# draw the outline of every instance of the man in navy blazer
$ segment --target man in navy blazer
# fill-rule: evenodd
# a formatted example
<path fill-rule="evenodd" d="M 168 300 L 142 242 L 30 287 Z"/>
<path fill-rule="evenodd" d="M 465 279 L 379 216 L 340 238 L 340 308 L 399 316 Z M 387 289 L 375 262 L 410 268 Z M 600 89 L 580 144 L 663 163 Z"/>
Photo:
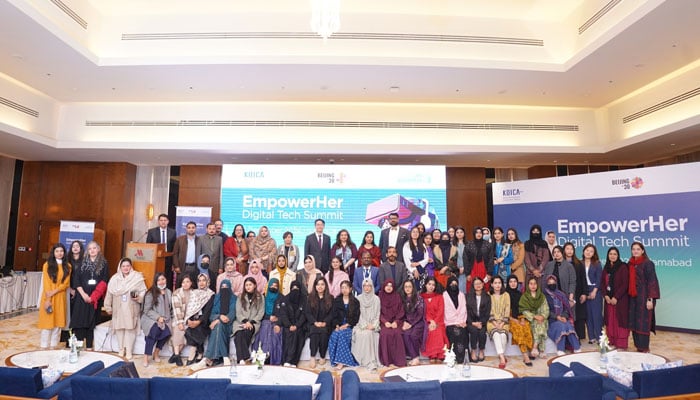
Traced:
<path fill-rule="evenodd" d="M 383 262 L 387 261 L 387 251 L 389 247 L 393 247 L 397 249 L 398 256 L 396 260 L 403 262 L 403 250 L 404 244 L 409 240 L 409 231 L 406 229 L 399 226 L 399 215 L 395 212 L 389 213 L 389 221 L 390 227 L 382 230 L 380 237 L 379 245 L 381 253 L 382 261 Z"/>
<path fill-rule="evenodd" d="M 146 243 L 166 243 L 166 252 L 172 252 L 176 239 L 176 233 L 175 229 L 168 227 L 169 219 L 167 214 L 160 214 L 158 217 L 158 226 L 148 230 L 146 239 Z M 173 282 L 174 280 L 172 266 L 173 262 L 172 257 L 165 257 L 165 273 L 167 280 L 167 287 L 173 291 Z"/>
<path fill-rule="evenodd" d="M 378 293 L 380 288 L 379 283 L 379 268 L 372 265 L 372 258 L 369 252 L 363 252 L 361 260 L 361 266 L 355 269 L 353 280 L 353 288 L 358 295 L 363 292 L 362 285 L 365 278 L 371 279 L 373 283 L 375 293 Z"/>
<path fill-rule="evenodd" d="M 316 267 L 323 272 L 324 276 L 329 269 L 330 265 L 330 253 L 331 245 L 330 243 L 331 239 L 329 235 L 323 233 L 325 226 L 325 221 L 322 219 L 315 219 L 315 232 L 306 237 L 304 247 L 304 255 L 313 255 L 316 262 Z"/>

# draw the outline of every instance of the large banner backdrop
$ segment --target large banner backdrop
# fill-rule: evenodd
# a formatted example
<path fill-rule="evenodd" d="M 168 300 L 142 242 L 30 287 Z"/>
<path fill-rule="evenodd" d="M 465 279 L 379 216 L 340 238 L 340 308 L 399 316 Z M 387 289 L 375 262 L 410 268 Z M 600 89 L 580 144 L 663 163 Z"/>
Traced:
<path fill-rule="evenodd" d="M 359 247 L 366 231 L 371 230 L 375 233 L 375 244 L 379 244 L 379 231 L 388 225 L 388 213 L 399 212 L 401 226 L 411 227 L 422 221 L 428 231 L 437 228 L 444 228 L 446 211 L 444 166 L 300 165 L 236 165 L 223 165 L 222 176 L 221 215 L 226 233 L 231 234 L 235 224 L 241 223 L 247 231 L 253 230 L 257 233 L 259 226 L 266 225 L 278 245 L 283 244 L 282 236 L 285 231 L 292 231 L 295 242 L 303 252 L 305 236 L 313 232 L 315 219 L 320 218 L 326 221 L 325 233 L 331 236 L 331 244 L 335 243 L 337 231 L 347 228 L 354 243 Z"/>
<path fill-rule="evenodd" d="M 573 242 L 580 259 L 582 248 L 589 243 L 595 244 L 603 265 L 609 247 L 619 247 L 623 261 L 630 259 L 630 246 L 635 240 L 643 243 L 650 258 L 654 261 L 661 289 L 661 299 L 657 304 L 656 317 L 658 326 L 695 330 L 700 330 L 700 314 L 697 310 L 700 298 L 697 282 L 700 276 L 700 162 L 670 166 L 624 170 L 573 176 L 493 184 L 494 224 L 504 228 L 515 227 L 522 241 L 528 240 L 530 225 L 539 224 L 544 232 L 551 230 L 556 233 L 558 244 Z"/>

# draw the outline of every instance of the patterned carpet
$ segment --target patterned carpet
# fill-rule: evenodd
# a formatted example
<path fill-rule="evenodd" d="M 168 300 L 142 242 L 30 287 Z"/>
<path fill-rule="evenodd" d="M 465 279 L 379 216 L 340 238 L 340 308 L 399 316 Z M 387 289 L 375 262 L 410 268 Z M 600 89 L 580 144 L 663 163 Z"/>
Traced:
<path fill-rule="evenodd" d="M 38 317 L 38 312 L 31 312 L 26 314 L 0 320 L 0 359 L 4 366 L 4 360 L 9 356 L 16 353 L 39 348 L 39 331 L 36 325 Z M 660 331 L 656 336 L 652 336 L 651 347 L 653 352 L 664 356 L 671 360 L 683 359 L 684 364 L 700 363 L 700 335 L 674 332 Z M 161 376 L 187 376 L 191 371 L 186 367 L 177 367 L 173 364 L 168 364 L 164 358 L 161 363 L 150 363 L 149 367 L 143 367 L 142 362 L 142 356 L 135 356 L 135 361 L 139 374 L 144 377 Z M 533 367 L 526 367 L 520 358 L 514 358 L 510 357 L 506 368 L 519 376 L 548 376 L 546 360 L 536 360 Z M 356 370 L 363 381 L 379 381 L 379 376 L 386 368 L 371 372 L 359 366 Z M 488 357 L 480 365 L 498 367 L 498 357 Z M 597 349 L 594 345 L 590 345 L 586 342 L 582 347 L 582 351 L 592 351 Z M 323 369 L 332 370 L 328 362 L 324 365 L 317 365 L 317 372 Z M 307 367 L 308 363 L 303 361 L 299 367 Z"/>

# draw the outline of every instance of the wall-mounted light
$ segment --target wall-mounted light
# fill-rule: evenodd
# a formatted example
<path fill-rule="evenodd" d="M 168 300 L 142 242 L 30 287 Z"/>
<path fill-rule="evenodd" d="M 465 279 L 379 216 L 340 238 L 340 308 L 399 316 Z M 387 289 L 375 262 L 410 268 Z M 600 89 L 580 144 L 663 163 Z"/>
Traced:
<path fill-rule="evenodd" d="M 154 205 L 151 203 L 147 205 L 146 212 L 146 217 L 148 221 L 152 221 L 154 218 Z"/>

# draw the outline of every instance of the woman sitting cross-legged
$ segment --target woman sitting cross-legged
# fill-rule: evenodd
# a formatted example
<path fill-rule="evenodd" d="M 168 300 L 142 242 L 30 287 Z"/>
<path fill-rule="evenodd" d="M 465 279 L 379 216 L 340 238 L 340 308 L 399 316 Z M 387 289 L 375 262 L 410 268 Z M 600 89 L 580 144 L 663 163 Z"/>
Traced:
<path fill-rule="evenodd" d="M 234 341 L 236 349 L 236 356 L 240 364 L 244 364 L 246 360 L 251 359 L 250 347 L 255 335 L 257 334 L 265 309 L 265 302 L 264 297 L 257 291 L 257 284 L 254 278 L 249 277 L 244 280 L 244 291 L 240 298 L 236 304 L 236 319 L 234 323 L 233 330 Z"/>
<path fill-rule="evenodd" d="M 199 363 L 192 367 L 192 369 L 199 369 L 204 367 L 222 364 L 229 354 L 229 345 L 233 322 L 236 315 L 236 296 L 232 293 L 231 282 L 225 279 L 220 283 L 219 292 L 214 296 L 214 301 L 209 320 L 209 328 L 211 331 L 204 357 Z"/>
<path fill-rule="evenodd" d="M 547 286 L 545 289 L 545 293 L 550 312 L 549 315 L 549 321 L 548 336 L 557 344 L 557 355 L 564 355 L 565 345 L 567 341 L 576 353 L 580 352 L 580 344 L 573 325 L 573 313 L 571 309 L 568 296 L 557 288 L 557 279 L 553 274 L 546 278 Z"/>

